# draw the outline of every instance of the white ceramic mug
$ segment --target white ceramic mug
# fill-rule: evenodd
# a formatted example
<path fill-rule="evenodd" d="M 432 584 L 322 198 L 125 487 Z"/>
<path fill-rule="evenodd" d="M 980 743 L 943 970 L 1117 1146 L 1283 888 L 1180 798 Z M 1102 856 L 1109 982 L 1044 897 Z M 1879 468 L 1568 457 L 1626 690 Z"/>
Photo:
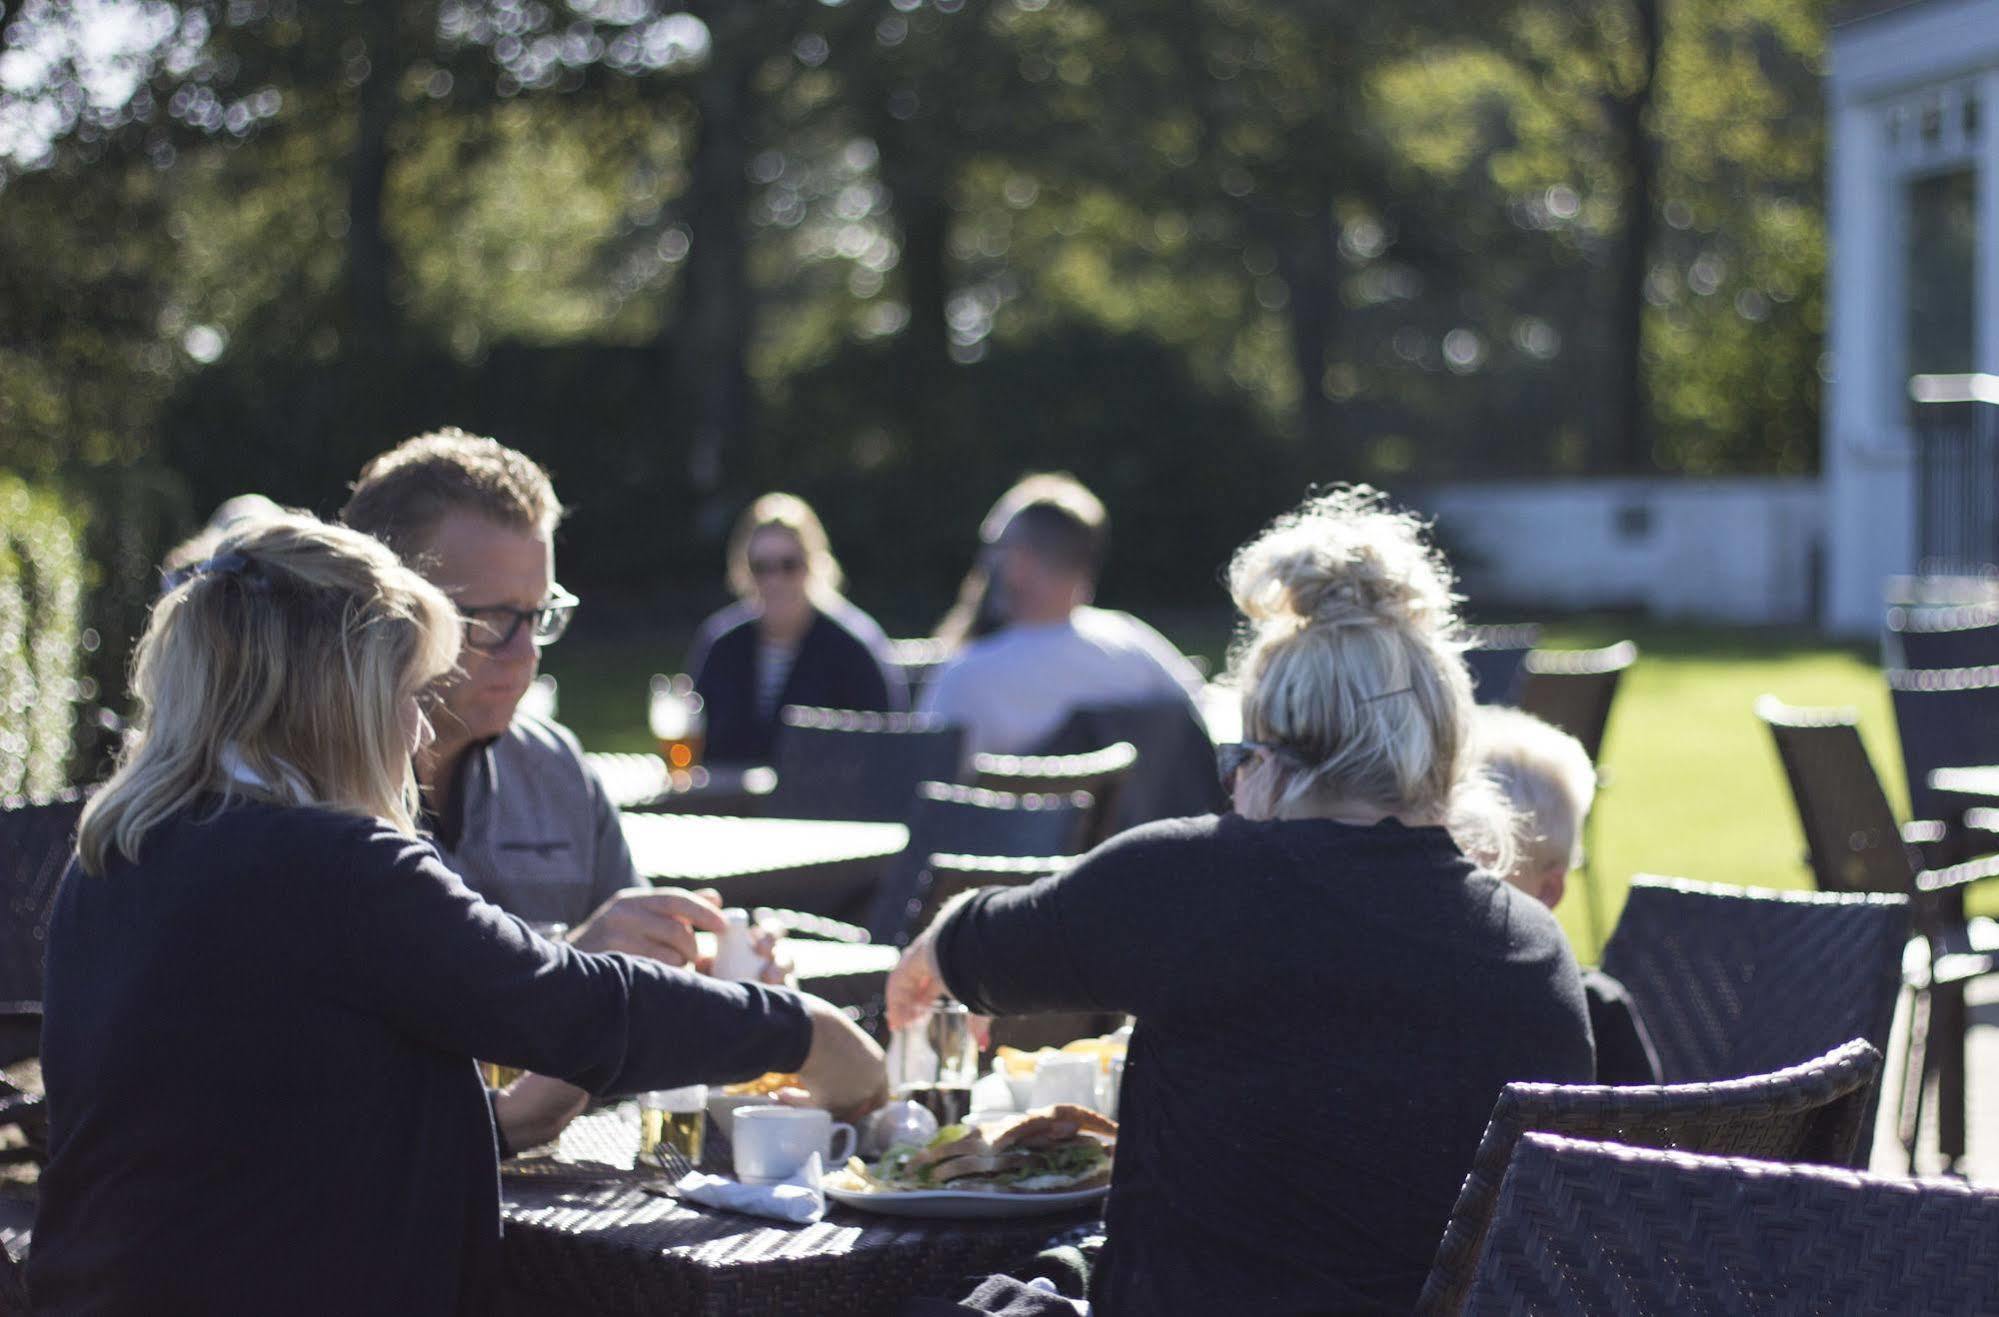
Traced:
<path fill-rule="evenodd" d="M 852 1125 L 833 1121 L 829 1113 L 820 1109 L 776 1105 L 737 1108 L 732 1119 L 732 1142 L 737 1180 L 746 1185 L 768 1185 L 794 1178 L 816 1153 L 833 1166 L 844 1165 L 855 1149 L 856 1134 Z M 832 1150 L 844 1137 L 844 1146 Z"/>
<path fill-rule="evenodd" d="M 1032 1086 L 1031 1105 L 1036 1108 L 1058 1103 L 1070 1103 L 1094 1109 L 1098 1100 L 1097 1084 L 1100 1066 L 1096 1056 L 1062 1054 L 1044 1056 L 1037 1067 Z"/>

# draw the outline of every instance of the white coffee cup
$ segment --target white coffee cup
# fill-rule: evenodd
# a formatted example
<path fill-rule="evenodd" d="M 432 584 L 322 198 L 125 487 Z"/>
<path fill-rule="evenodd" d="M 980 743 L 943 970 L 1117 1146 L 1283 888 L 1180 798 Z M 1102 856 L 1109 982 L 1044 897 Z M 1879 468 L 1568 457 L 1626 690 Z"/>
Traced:
<path fill-rule="evenodd" d="M 844 1165 L 855 1149 L 856 1133 L 852 1125 L 833 1121 L 829 1113 L 820 1109 L 777 1105 L 737 1108 L 732 1119 L 732 1142 L 737 1180 L 746 1185 L 766 1185 L 782 1182 L 799 1174 L 815 1153 L 832 1166 Z M 829 1151 L 843 1135 L 845 1144 L 836 1151 Z"/>
<path fill-rule="evenodd" d="M 1037 1067 L 1033 1082 L 1031 1106 L 1038 1107 L 1059 1103 L 1070 1103 L 1094 1109 L 1098 1099 L 1097 1085 L 1100 1066 L 1095 1056 L 1061 1054 L 1044 1056 Z"/>

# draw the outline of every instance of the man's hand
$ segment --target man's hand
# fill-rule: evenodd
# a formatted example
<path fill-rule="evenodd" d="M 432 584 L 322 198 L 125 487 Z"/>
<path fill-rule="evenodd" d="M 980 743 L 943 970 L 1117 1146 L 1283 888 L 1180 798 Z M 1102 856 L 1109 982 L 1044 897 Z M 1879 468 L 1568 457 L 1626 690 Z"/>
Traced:
<path fill-rule="evenodd" d="M 902 1029 L 922 1019 L 945 990 L 935 955 L 934 923 L 907 946 L 888 978 L 886 988 L 887 1017 L 891 1028 Z"/>
<path fill-rule="evenodd" d="M 881 1048 L 840 1009 L 814 996 L 802 997 L 813 1027 L 810 1051 L 799 1073 L 799 1084 L 810 1096 L 810 1104 L 827 1108 L 837 1119 L 854 1123 L 887 1100 L 887 1077 Z"/>
<path fill-rule="evenodd" d="M 636 889 L 617 893 L 568 936 L 569 942 L 580 950 L 592 952 L 617 951 L 652 958 L 672 966 L 693 966 L 697 961 L 695 930 L 719 933 L 727 926 L 714 893 L 692 893 L 673 889 L 647 890 Z"/>
<path fill-rule="evenodd" d="M 499 1093 L 495 1101 L 495 1112 L 508 1147 L 520 1152 L 550 1141 L 587 1106 L 590 1096 L 588 1092 L 559 1080 L 530 1073 L 522 1076 Z"/>

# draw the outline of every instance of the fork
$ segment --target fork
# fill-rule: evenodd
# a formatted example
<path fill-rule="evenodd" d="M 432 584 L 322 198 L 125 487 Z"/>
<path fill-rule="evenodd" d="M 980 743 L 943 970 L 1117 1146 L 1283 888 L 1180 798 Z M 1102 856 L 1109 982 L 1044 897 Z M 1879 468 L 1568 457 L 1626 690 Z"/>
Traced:
<path fill-rule="evenodd" d="M 652 1155 L 659 1167 L 672 1181 L 676 1182 L 695 1172 L 695 1167 L 679 1149 L 667 1141 L 663 1140 L 655 1146 Z"/>

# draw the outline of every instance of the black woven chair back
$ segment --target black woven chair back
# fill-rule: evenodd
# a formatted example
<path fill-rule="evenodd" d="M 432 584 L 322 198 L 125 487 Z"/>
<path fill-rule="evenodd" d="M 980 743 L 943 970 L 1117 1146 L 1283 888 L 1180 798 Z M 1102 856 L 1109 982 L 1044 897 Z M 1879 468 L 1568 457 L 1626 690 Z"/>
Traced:
<path fill-rule="evenodd" d="M 1902 955 L 1911 930 L 1909 900 L 1899 895 L 1762 891 L 1639 877 L 1603 955 L 1603 969 L 1627 988 L 1657 1050 L 1665 1083 L 1697 1083 L 1777 1070 L 1858 1037 L 1885 1051 L 1901 977 Z"/>
<path fill-rule="evenodd" d="M 1892 1180 L 1824 1169 L 1654 1151 L 1533 1134 L 1523 1139 L 1505 1181 L 1464 1311 L 1472 1313 L 1801 1313 L 1918 1313 L 1968 1316 L 1993 1312 L 1999 1289 L 1999 1192 L 1954 1181 Z"/>
<path fill-rule="evenodd" d="M 5 1247 L 0 1245 L 0 1317 L 29 1317 L 30 1310 L 24 1276 Z"/>
<path fill-rule="evenodd" d="M 0 1015 L 30 1013 L 39 1015 L 48 929 L 57 889 L 73 855 L 76 829 L 83 802 L 82 793 L 72 791 L 45 802 L 10 801 L 0 805 L 0 1005 Z"/>
<path fill-rule="evenodd" d="M 1890 607 L 1886 616 L 1887 634 L 1884 657 L 1888 667 L 1915 669 L 1935 669 L 1977 667 L 1999 664 L 1999 607 L 1980 605 L 1936 609 Z"/>
<path fill-rule="evenodd" d="M 866 927 L 874 941 L 902 945 L 921 927 L 913 922 L 922 910 L 921 883 L 931 855 L 938 853 L 1011 857 L 1069 856 L 1080 852 L 1094 802 L 1086 793 L 1021 796 L 928 781 L 919 787 L 915 806 L 908 818 L 909 842 L 879 883 Z"/>
<path fill-rule="evenodd" d="M 1600 649 L 1568 651 L 1535 650 L 1525 657 L 1518 698 L 1519 707 L 1569 733 L 1579 741 L 1597 763 L 1621 676 L 1637 658 L 1636 645 L 1626 641 Z"/>
<path fill-rule="evenodd" d="M 1076 708 L 1039 752 L 1046 755 L 1074 755 L 1127 741 L 1136 748 L 1137 758 L 1120 791 L 1106 832 L 1113 834 L 1156 819 L 1195 816 L 1224 811 L 1229 803 L 1216 774 L 1213 742 L 1190 702 L 1171 700 L 1129 704 L 1094 705 Z"/>
<path fill-rule="evenodd" d="M 1523 1135 L 1535 1131 L 1692 1152 L 1838 1164 L 1851 1160 L 1878 1078 L 1882 1055 L 1872 1046 L 1856 1039 L 1818 1058 L 1783 1070 L 1713 1083 L 1638 1087 L 1570 1086 L 1536 1083 L 1509 1083 L 1500 1096 L 1450 1218 L 1416 1310 L 1423 1313 L 1458 1313 L 1469 1288 L 1508 1166 Z"/>
<path fill-rule="evenodd" d="M 1913 818 L 1946 821 L 1962 805 L 1928 787 L 1928 775 L 1937 768 L 1999 763 L 1999 667 L 1949 669 L 1897 669 L 1885 673 L 1896 717 Z"/>
<path fill-rule="evenodd" d="M 974 755 L 974 778 L 978 788 L 1023 795 L 1063 794 L 1087 791 L 1095 803 L 1084 837 L 1086 848 L 1108 838 L 1122 791 L 1138 761 L 1138 752 L 1130 742 L 1122 742 L 1081 754 L 1052 756 L 1010 756 L 983 754 Z"/>
<path fill-rule="evenodd" d="M 774 817 L 891 822 L 902 822 L 909 816 L 919 782 L 955 780 L 962 755 L 963 729 L 930 717 L 789 706 L 782 710 L 775 751 L 778 780 L 765 812 Z"/>
<path fill-rule="evenodd" d="M 1820 891 L 1910 893 L 1919 858 L 1911 855 L 1858 731 L 1856 715 L 1850 710 L 1798 708 L 1766 695 L 1757 700 L 1756 712 L 1772 733 L 1806 840 L 1809 862 Z"/>
<path fill-rule="evenodd" d="M 1471 646 L 1463 655 L 1472 677 L 1475 700 L 1480 704 L 1511 705 L 1517 702 L 1524 660 L 1539 643 L 1541 628 L 1535 625 L 1471 627 L 1468 638 Z"/>
<path fill-rule="evenodd" d="M 910 924 L 917 930 L 927 927 L 944 905 L 964 892 L 981 888 L 1022 886 L 1061 871 L 1074 860 L 1071 856 L 998 856 L 933 853 L 924 867 L 917 895 L 918 907 Z"/>

